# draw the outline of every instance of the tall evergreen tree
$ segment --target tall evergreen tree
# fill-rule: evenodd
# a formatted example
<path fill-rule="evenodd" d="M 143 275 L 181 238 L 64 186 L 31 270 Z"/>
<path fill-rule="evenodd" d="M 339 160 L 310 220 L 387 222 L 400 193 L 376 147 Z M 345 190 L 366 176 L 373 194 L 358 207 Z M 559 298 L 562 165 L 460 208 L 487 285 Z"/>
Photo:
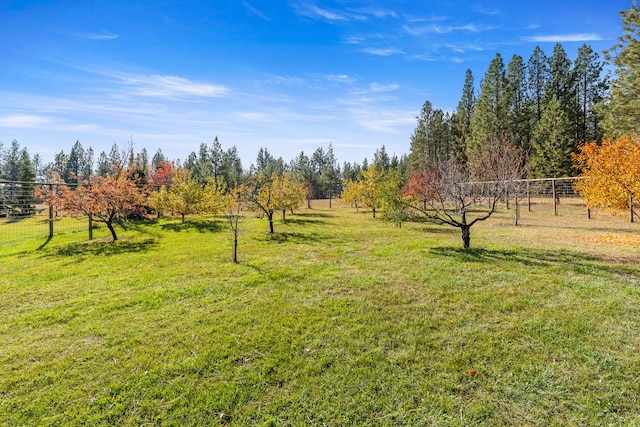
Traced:
<path fill-rule="evenodd" d="M 512 136 L 510 139 L 512 143 L 520 147 L 526 152 L 529 150 L 531 134 L 531 114 L 530 105 L 527 88 L 527 73 L 523 58 L 517 54 L 513 56 L 507 67 L 506 80 L 506 89 L 508 108 L 508 124 L 507 133 Z"/>
<path fill-rule="evenodd" d="M 166 157 L 159 148 L 152 158 L 151 163 L 151 167 L 153 170 L 157 170 L 159 165 L 162 163 L 166 163 L 167 161 Z"/>
<path fill-rule="evenodd" d="M 209 156 L 210 168 L 213 178 L 217 181 L 220 174 L 220 170 L 224 153 L 221 143 L 219 141 L 216 135 L 209 151 Z"/>
<path fill-rule="evenodd" d="M 575 98 L 573 94 L 574 86 L 571 60 L 568 57 L 563 47 L 560 43 L 556 43 L 554 47 L 552 56 L 549 59 L 549 74 L 550 78 L 547 85 L 545 95 L 549 101 L 555 95 L 561 106 L 567 112 L 572 111 L 572 104 Z"/>
<path fill-rule="evenodd" d="M 533 127 L 541 118 L 545 103 L 545 93 L 550 78 L 548 60 L 546 56 L 540 47 L 536 46 L 532 55 L 529 59 L 527 67 L 528 73 L 528 83 L 529 97 L 532 103 L 534 117 L 532 125 Z"/>
<path fill-rule="evenodd" d="M 14 181 L 18 181 L 20 173 L 20 146 L 17 140 L 13 140 L 8 150 L 4 152 L 2 165 L 2 169 L 0 172 L 0 178 L 5 180 Z"/>
<path fill-rule="evenodd" d="M 125 155 L 121 151 L 116 142 L 114 142 L 109 153 L 108 157 L 113 176 L 114 175 L 124 168 L 125 164 Z"/>
<path fill-rule="evenodd" d="M 106 153 L 103 150 L 98 157 L 96 174 L 101 177 L 105 177 L 109 176 L 112 172 L 112 165 Z"/>
<path fill-rule="evenodd" d="M 639 132 L 640 114 L 640 8 L 635 0 L 629 9 L 621 12 L 625 34 L 619 38 L 618 43 L 605 53 L 605 58 L 615 66 L 615 77 L 611 82 L 611 90 L 600 110 L 604 116 L 602 123 L 603 128 L 608 136 L 616 136 Z"/>
<path fill-rule="evenodd" d="M 465 165 L 467 160 L 466 151 L 467 144 L 471 137 L 471 122 L 474 112 L 476 101 L 474 86 L 474 78 L 471 70 L 467 68 L 461 98 L 458 104 L 454 117 L 452 118 L 453 148 L 457 162 Z"/>
<path fill-rule="evenodd" d="M 431 122 L 433 115 L 433 110 L 431 102 L 427 100 L 423 105 L 419 114 L 416 118 L 417 122 L 416 128 L 411 136 L 410 143 L 410 152 L 409 156 L 410 166 L 411 170 L 418 170 L 425 169 L 429 163 L 429 155 L 428 148 L 431 137 L 430 132 L 432 128 L 431 126 Z"/>
<path fill-rule="evenodd" d="M 26 148 L 23 148 L 20 152 L 18 160 L 17 169 L 17 180 L 24 182 L 34 182 L 36 179 L 36 172 L 31 158 Z"/>
<path fill-rule="evenodd" d="M 482 150 L 482 146 L 494 136 L 508 132 L 508 109 L 507 84 L 504 63 L 500 53 L 496 53 L 495 57 L 491 62 L 481 84 L 481 91 L 478 97 L 474 114 L 471 123 L 471 144 L 467 144 L 467 156 L 470 160 Z"/>
<path fill-rule="evenodd" d="M 383 145 L 381 148 L 376 150 L 374 154 L 374 158 L 373 163 L 377 166 L 378 170 L 386 172 L 390 167 L 390 160 L 389 156 L 386 151 L 386 147 Z"/>
<path fill-rule="evenodd" d="M 243 177 L 243 169 L 240 157 L 235 146 L 233 146 L 223 153 L 222 159 L 221 161 L 219 175 L 221 176 L 225 183 L 227 191 L 242 183 Z"/>
<path fill-rule="evenodd" d="M 575 61 L 573 70 L 575 87 L 574 93 L 576 98 L 575 103 L 576 130 L 575 141 L 577 145 L 582 142 L 599 141 L 603 137 L 600 123 L 601 117 L 595 110 L 595 106 L 603 99 L 608 88 L 608 84 L 606 80 L 601 77 L 603 69 L 603 64 L 599 59 L 599 55 L 589 46 L 584 44 L 579 48 L 577 57 Z"/>
<path fill-rule="evenodd" d="M 532 153 L 531 151 L 530 166 L 532 176 L 538 178 L 547 178 L 574 175 L 570 154 L 574 147 L 573 143 L 572 126 L 567 114 L 560 102 L 554 94 L 545 109 L 542 116 L 535 129 L 531 143 Z"/>

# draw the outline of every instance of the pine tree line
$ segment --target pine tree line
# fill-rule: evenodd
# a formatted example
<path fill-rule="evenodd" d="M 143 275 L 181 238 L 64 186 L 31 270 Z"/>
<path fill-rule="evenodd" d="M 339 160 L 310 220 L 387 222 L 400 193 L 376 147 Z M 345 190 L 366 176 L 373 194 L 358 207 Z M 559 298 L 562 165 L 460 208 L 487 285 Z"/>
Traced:
<path fill-rule="evenodd" d="M 501 54 L 497 53 L 480 83 L 480 90 L 476 97 L 473 73 L 467 70 L 461 98 L 455 111 L 450 113 L 433 107 L 429 101 L 425 102 L 417 119 L 417 125 L 410 141 L 409 163 L 412 170 L 426 169 L 432 164 L 453 156 L 462 164 L 472 161 L 487 143 L 498 136 L 507 137 L 515 145 L 523 149 L 530 157 L 530 177 L 555 177 L 575 175 L 570 156 L 581 142 L 599 140 L 603 137 L 602 114 L 598 107 L 608 92 L 608 83 L 602 72 L 604 64 L 589 45 L 579 47 L 575 61 L 570 60 L 561 44 L 556 44 L 551 56 L 547 57 L 538 45 L 526 63 L 520 55 L 514 54 L 506 67 Z"/>

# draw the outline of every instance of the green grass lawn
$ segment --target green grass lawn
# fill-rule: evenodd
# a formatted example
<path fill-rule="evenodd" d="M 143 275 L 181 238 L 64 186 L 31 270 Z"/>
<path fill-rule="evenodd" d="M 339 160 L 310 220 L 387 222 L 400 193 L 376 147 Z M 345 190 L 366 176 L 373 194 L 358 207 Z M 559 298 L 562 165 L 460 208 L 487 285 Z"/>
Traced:
<path fill-rule="evenodd" d="M 520 226 L 514 227 L 507 211 L 472 228 L 472 249 L 464 251 L 458 229 L 428 224 L 403 224 L 402 228 L 342 206 L 315 202 L 314 207 L 276 222 L 276 234 L 270 237 L 266 220 L 250 217 L 243 223 L 238 264 L 231 263 L 231 236 L 222 218 L 167 219 L 148 223 L 129 223 L 118 229 L 120 241 L 110 245 L 104 226 L 95 233 L 100 238 L 87 243 L 85 231 L 60 234 L 51 239 L 26 239 L 0 247 L 0 426 L 127 425 L 262 425 L 392 426 L 501 425 L 640 425 L 640 226 L 605 216 L 588 221 L 581 212 L 555 217 L 545 212 L 524 213 Z"/>

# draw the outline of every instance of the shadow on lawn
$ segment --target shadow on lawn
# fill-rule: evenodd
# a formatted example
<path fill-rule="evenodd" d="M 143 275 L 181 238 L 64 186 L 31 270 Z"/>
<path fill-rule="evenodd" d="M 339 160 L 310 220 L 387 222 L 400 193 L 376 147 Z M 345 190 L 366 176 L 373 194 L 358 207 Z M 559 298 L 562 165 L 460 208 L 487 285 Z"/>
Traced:
<path fill-rule="evenodd" d="M 296 213 L 294 214 L 296 217 L 309 218 L 332 218 L 332 215 L 324 213 Z"/>
<path fill-rule="evenodd" d="M 215 233 L 221 231 L 225 225 L 222 221 L 218 220 L 186 220 L 184 223 L 180 222 L 162 224 L 160 227 L 164 230 L 172 231 L 176 232 L 189 231 L 196 231 L 200 233 Z"/>
<path fill-rule="evenodd" d="M 313 224 L 324 224 L 327 222 L 322 220 L 317 219 L 297 218 L 301 215 L 296 215 L 295 217 L 289 216 L 284 220 L 283 219 L 283 223 L 288 224 L 304 225 Z"/>
<path fill-rule="evenodd" d="M 551 267 L 582 274 L 597 276 L 609 276 L 613 274 L 617 274 L 636 279 L 640 279 L 640 270 L 635 262 L 614 263 L 608 258 L 581 252 L 562 250 L 549 250 L 526 248 L 495 250 L 480 248 L 472 248 L 468 249 L 447 247 L 435 247 L 430 249 L 431 253 L 438 256 L 453 258 L 462 262 L 491 263 L 497 263 L 502 261 L 518 263 L 526 267 Z"/>
<path fill-rule="evenodd" d="M 273 242 L 278 243 L 283 243 L 287 242 L 292 243 L 305 243 L 314 242 L 316 243 L 328 240 L 319 238 L 317 233 L 309 233 L 287 232 L 280 233 L 266 234 L 263 240 L 259 238 L 256 240 L 261 240 Z"/>
<path fill-rule="evenodd" d="M 137 253 L 150 250 L 157 245 L 156 239 L 152 238 L 141 240 L 119 240 L 114 242 L 105 238 L 88 242 L 70 244 L 53 250 L 47 251 L 46 256 L 84 256 L 88 255 L 107 256 L 116 255 L 126 253 Z"/>
<path fill-rule="evenodd" d="M 436 234 L 459 235 L 461 229 L 447 226 L 440 226 L 430 225 L 432 226 L 421 227 L 420 230 L 427 233 Z"/>

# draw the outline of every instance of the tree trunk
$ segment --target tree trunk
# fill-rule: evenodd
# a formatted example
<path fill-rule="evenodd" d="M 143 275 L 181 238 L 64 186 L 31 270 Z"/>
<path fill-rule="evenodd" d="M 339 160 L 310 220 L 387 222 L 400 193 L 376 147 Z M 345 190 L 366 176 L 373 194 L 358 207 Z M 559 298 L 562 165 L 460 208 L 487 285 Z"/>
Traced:
<path fill-rule="evenodd" d="M 185 214 L 183 213 L 182 215 L 181 213 L 182 223 L 186 222 L 185 221 Z"/>
<path fill-rule="evenodd" d="M 238 262 L 237 258 L 237 254 L 238 240 L 237 231 L 234 230 L 234 235 L 233 254 L 233 262 L 236 263 Z"/>
<path fill-rule="evenodd" d="M 372 209 L 373 218 L 376 218 L 376 210 L 377 209 L 373 208 Z"/>
<path fill-rule="evenodd" d="M 286 209 L 283 209 L 282 212 L 283 221 L 286 221 Z"/>
<path fill-rule="evenodd" d="M 465 224 L 460 226 L 461 228 L 463 244 L 465 249 L 471 248 L 470 247 L 470 226 L 469 226 Z"/>
<path fill-rule="evenodd" d="M 116 232 L 113 226 L 112 221 L 107 221 L 106 224 L 108 228 L 112 235 L 113 239 L 114 242 L 118 240 L 116 233 Z"/>
<path fill-rule="evenodd" d="M 270 234 L 274 234 L 273 216 L 273 212 L 271 209 L 267 215 L 269 223 L 270 230 Z"/>
<path fill-rule="evenodd" d="M 89 215 L 88 218 L 88 226 L 89 240 L 93 240 L 93 219 L 91 215 Z"/>

